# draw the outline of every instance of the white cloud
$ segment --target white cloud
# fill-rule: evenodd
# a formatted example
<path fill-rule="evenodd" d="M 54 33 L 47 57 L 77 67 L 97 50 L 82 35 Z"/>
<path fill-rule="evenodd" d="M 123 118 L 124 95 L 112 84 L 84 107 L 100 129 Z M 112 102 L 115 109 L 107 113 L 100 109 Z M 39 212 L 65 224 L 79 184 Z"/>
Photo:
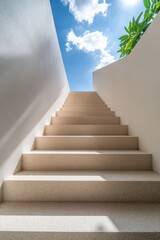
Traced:
<path fill-rule="evenodd" d="M 86 53 L 99 51 L 100 55 L 100 60 L 97 66 L 96 65 L 96 69 L 98 69 L 102 67 L 115 61 L 116 60 L 114 56 L 110 54 L 109 50 L 107 48 L 107 44 L 108 40 L 107 36 L 103 35 L 103 33 L 99 31 L 91 32 L 88 31 L 84 32 L 84 34 L 80 36 L 76 36 L 76 35 L 72 29 L 67 35 L 66 50 L 67 52 L 71 51 L 73 46 L 74 46 L 79 50 L 86 52 Z"/>
<path fill-rule="evenodd" d="M 72 50 L 72 49 L 69 42 L 67 42 L 66 45 L 66 51 L 68 52 Z"/>
<path fill-rule="evenodd" d="M 110 4 L 106 3 L 106 0 L 100 0 L 102 1 L 96 0 L 61 0 L 64 5 L 68 5 L 69 3 L 69 10 L 73 15 L 75 19 L 79 22 L 81 22 L 85 21 L 89 23 L 90 24 L 92 24 L 95 16 L 100 13 L 104 16 L 106 16 L 109 5 Z"/>
<path fill-rule="evenodd" d="M 101 56 L 100 62 L 99 63 L 96 67 L 96 69 L 100 69 L 100 68 L 104 67 L 104 66 L 114 62 L 115 61 L 116 61 L 115 57 L 109 53 L 110 52 L 106 50 L 106 51 L 103 52 Z"/>
<path fill-rule="evenodd" d="M 94 52 L 97 50 L 101 51 L 99 52 L 104 52 L 106 47 L 107 47 L 107 37 L 103 35 L 103 33 L 98 31 L 92 32 L 87 31 L 81 36 L 76 36 L 72 29 L 67 35 L 66 51 L 68 51 L 72 50 L 72 48 L 71 46 L 75 45 L 77 49 L 82 50 L 85 52 Z"/>

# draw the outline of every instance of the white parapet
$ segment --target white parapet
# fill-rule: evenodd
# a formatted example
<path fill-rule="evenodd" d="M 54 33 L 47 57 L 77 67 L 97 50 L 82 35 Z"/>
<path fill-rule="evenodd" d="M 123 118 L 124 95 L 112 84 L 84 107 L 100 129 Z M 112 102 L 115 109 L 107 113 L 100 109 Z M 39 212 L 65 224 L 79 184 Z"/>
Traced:
<path fill-rule="evenodd" d="M 153 154 L 153 167 L 155 171 L 160 172 L 160 14 L 159 14 L 138 43 L 130 55 L 116 62 L 94 72 L 93 75 L 94 80 L 93 81 L 94 88 L 103 99 L 117 114 L 121 116 L 122 123 L 129 125 L 129 130 L 130 134 L 139 136 L 140 142 L 140 148 Z"/>

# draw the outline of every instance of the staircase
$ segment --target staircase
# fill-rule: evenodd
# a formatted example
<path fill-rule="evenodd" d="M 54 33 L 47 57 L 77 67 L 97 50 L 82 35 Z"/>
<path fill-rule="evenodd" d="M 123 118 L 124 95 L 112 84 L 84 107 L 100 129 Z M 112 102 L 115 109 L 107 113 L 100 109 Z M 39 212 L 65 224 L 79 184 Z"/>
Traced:
<path fill-rule="evenodd" d="M 120 119 L 102 100 L 96 92 L 71 92 L 60 111 L 51 120 L 50 125 L 45 126 L 44 135 L 36 137 L 33 150 L 22 155 L 21 171 L 10 177 L 5 180 L 3 186 L 3 201 L 0 205 L 0 239 L 10 240 L 12 239 L 25 240 L 34 239 L 39 240 L 43 239 L 48 240 L 78 240 L 82 239 L 89 240 L 160 240 L 160 175 L 152 171 L 152 155 L 139 150 L 138 137 L 128 135 L 128 126 L 120 124 Z"/>

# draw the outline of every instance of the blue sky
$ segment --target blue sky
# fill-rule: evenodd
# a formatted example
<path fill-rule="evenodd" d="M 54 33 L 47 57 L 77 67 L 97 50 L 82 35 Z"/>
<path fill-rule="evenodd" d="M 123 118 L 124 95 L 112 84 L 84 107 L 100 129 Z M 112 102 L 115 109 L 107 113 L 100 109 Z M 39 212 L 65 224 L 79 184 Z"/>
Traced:
<path fill-rule="evenodd" d="M 64 63 L 70 87 L 71 91 L 88 91 L 92 90 L 92 73 L 94 70 L 109 64 L 114 61 L 119 59 L 119 54 L 116 52 L 119 48 L 119 42 L 118 38 L 125 33 L 124 30 L 124 26 L 127 26 L 130 19 L 134 16 L 138 16 L 140 12 L 144 10 L 143 4 L 143 0 L 70 0 L 50 0 L 57 32 L 59 42 Z"/>

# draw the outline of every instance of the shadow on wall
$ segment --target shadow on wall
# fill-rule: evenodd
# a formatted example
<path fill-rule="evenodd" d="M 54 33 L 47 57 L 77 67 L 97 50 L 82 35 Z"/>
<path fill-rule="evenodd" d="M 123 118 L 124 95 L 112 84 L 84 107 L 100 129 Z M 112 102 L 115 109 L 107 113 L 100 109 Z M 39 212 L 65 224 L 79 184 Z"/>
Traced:
<path fill-rule="evenodd" d="M 0 146 L 1 160 L 0 165 L 2 164 L 2 160 L 6 159 L 14 149 L 32 129 L 37 123 L 43 117 L 46 112 L 53 104 L 59 96 L 59 92 L 63 89 L 60 83 L 58 86 L 58 80 L 56 85 L 57 89 L 53 89 L 55 88 L 52 76 L 52 63 L 47 60 L 52 58 L 48 56 L 51 52 L 49 47 L 47 52 L 43 46 L 40 46 L 36 56 L 26 56 L 19 58 L 15 58 L 7 60 L 1 58 L 0 63 L 0 82 L 1 86 L 0 91 L 0 107 L 1 111 L 0 118 Z M 43 63 L 38 65 L 39 59 L 42 59 Z M 49 44 L 48 43 L 44 43 L 44 46 Z M 46 66 L 43 66 L 45 62 Z"/>
<path fill-rule="evenodd" d="M 67 94 L 69 90 L 66 76 L 59 48 L 50 7 L 48 0 L 22 0 L 24 1 L 15 0 L 13 3 L 9 0 L 4 1 L 0 1 L 0 47 L 1 45 L 0 52 L 0 168 L 1 172 L 0 176 L 1 180 L 9 173 L 16 167 L 17 161 L 16 163 L 12 161 L 8 162 L 8 158 L 15 153 L 20 144 L 40 121 L 52 106 L 60 107 L 60 98 L 63 93 Z M 22 151 L 26 150 L 25 144 L 20 150 Z M 15 157 L 20 158 L 19 153 Z"/>

